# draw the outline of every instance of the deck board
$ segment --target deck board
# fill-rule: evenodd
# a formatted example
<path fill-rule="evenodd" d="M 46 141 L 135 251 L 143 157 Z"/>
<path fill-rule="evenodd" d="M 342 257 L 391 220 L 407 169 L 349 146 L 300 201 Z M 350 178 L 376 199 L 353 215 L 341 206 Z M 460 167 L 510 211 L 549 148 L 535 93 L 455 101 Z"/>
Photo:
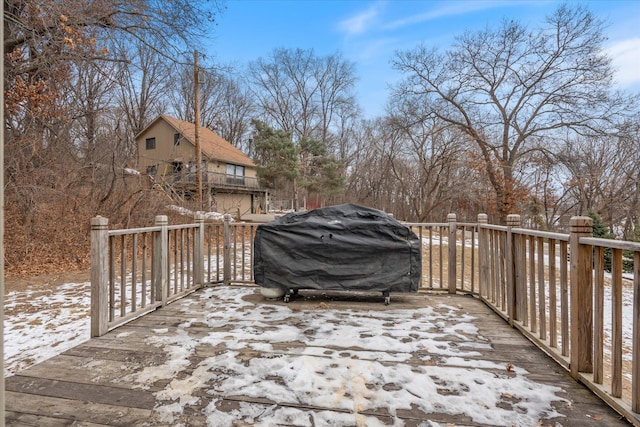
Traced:
<path fill-rule="evenodd" d="M 552 406 L 561 417 L 539 419 L 539 426 L 621 426 L 630 425 L 583 386 L 571 379 L 567 372 L 478 300 L 468 296 L 440 294 L 392 295 L 392 303 L 387 308 L 379 295 L 304 293 L 289 304 L 262 299 L 257 290 L 247 290 L 240 309 L 237 301 L 218 301 L 204 296 L 206 291 L 200 291 L 123 326 L 102 337 L 94 339 L 6 379 L 6 426 L 72 426 L 249 425 L 276 411 L 290 414 L 290 425 L 321 425 L 317 419 L 332 419 L 335 425 L 368 425 L 372 424 L 417 426 L 432 423 L 473 427 L 497 424 L 480 421 L 462 412 L 442 410 L 425 411 L 416 405 L 391 412 L 384 404 L 357 403 L 359 396 L 353 396 L 353 382 L 362 377 L 355 375 L 345 379 L 346 395 L 320 401 L 308 400 L 285 393 L 262 396 L 227 393 L 222 390 L 218 379 L 225 376 L 225 363 L 206 365 L 212 360 L 233 354 L 233 363 L 248 367 L 254 361 L 303 360 L 323 366 L 346 364 L 354 370 L 382 367 L 407 370 L 431 380 L 453 370 L 464 372 L 484 363 L 494 363 L 475 370 L 506 380 L 523 375 L 534 384 L 561 387 Z M 416 310 L 430 308 L 437 314 L 454 311 L 469 318 L 464 322 L 477 328 L 477 334 L 461 333 L 451 329 L 457 325 L 454 318 L 436 328 L 441 332 L 430 341 L 431 348 L 417 348 L 409 352 L 388 345 L 401 330 L 405 344 L 417 344 L 430 334 L 433 325 L 414 323 L 413 330 L 405 330 L 402 322 L 388 315 L 396 310 Z M 323 327 L 341 323 L 360 331 L 354 345 L 346 346 L 325 337 Z M 157 368 L 166 368 L 169 352 L 188 352 L 173 376 L 161 376 L 145 383 L 140 380 Z M 387 384 L 362 383 L 366 395 L 402 390 L 407 386 L 400 379 L 386 378 Z M 175 380 L 184 380 L 183 387 L 190 387 L 189 403 L 170 414 L 172 399 L 179 402 L 177 395 L 167 399 L 167 393 L 176 393 Z M 499 409 L 513 408 L 513 425 L 518 425 L 517 402 L 506 395 Z M 436 396 L 430 396 L 435 405 L 449 393 L 460 393 L 443 383 Z M 217 422 L 208 417 L 213 402 L 217 412 L 226 415 Z M 248 322 L 242 316 L 243 312 L 264 316 L 264 320 Z M 234 338 L 240 324 L 247 336 L 241 342 Z M 361 328 L 369 319 L 383 330 Z M 296 336 L 291 340 L 269 339 L 280 334 Z M 287 309 L 293 314 L 284 321 L 277 317 Z M 526 374 L 510 372 L 509 365 L 525 370 Z M 157 336 L 161 338 L 172 345 L 158 345 Z M 327 373 L 316 372 L 318 384 Z M 529 395 L 517 399 L 535 398 L 534 388 Z M 355 407 L 345 406 L 345 400 L 354 402 Z M 195 383 L 205 372 L 203 384 Z M 276 376 L 268 380 L 278 384 Z M 317 324 L 320 317 L 325 324 Z"/>

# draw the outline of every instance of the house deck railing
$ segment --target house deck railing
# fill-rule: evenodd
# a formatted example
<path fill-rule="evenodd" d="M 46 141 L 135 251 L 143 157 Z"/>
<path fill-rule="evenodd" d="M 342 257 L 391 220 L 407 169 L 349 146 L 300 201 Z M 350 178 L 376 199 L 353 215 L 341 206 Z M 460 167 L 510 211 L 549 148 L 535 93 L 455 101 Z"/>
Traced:
<path fill-rule="evenodd" d="M 251 190 L 253 191 L 262 190 L 256 177 L 243 176 L 212 172 L 202 172 L 202 184 L 206 186 L 217 188 L 234 189 Z M 173 175 L 173 185 L 186 187 L 193 186 L 197 183 L 197 174 L 193 172 L 185 173 L 177 173 Z"/>
<path fill-rule="evenodd" d="M 592 238 L 592 220 L 587 217 L 571 218 L 569 234 L 546 232 L 521 228 L 519 215 L 509 215 L 506 226 L 488 224 L 486 215 L 480 214 L 476 223 L 458 223 L 455 214 L 450 214 L 445 223 L 406 223 L 419 237 L 422 244 L 422 270 L 421 291 L 442 291 L 475 295 L 567 369 L 576 380 L 580 380 L 637 427 L 640 423 L 640 243 Z M 258 224 L 234 223 L 227 214 L 223 223 L 205 223 L 202 215 L 197 213 L 194 224 L 169 226 L 166 216 L 158 216 L 154 227 L 109 231 L 107 218 L 93 218 L 92 223 L 92 336 L 99 336 L 118 326 L 204 286 L 215 284 L 253 284 L 253 241 Z M 630 273 L 623 274 L 623 259 L 633 266 Z M 605 257 L 611 258 L 611 272 L 605 271 Z"/>

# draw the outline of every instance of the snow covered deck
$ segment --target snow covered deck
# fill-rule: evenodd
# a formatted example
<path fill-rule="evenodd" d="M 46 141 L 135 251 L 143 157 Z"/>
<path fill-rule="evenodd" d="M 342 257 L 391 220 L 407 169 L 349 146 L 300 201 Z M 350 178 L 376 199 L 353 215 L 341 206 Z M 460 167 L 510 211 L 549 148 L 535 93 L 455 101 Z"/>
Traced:
<path fill-rule="evenodd" d="M 215 287 L 204 289 L 6 379 L 6 425 L 175 426 L 369 426 L 487 426 L 608 426 L 629 425 L 584 387 L 572 380 L 565 371 L 475 297 L 431 293 L 393 294 L 391 306 L 383 306 L 380 294 L 326 294 L 304 291 L 289 304 L 263 299 L 255 287 Z"/>

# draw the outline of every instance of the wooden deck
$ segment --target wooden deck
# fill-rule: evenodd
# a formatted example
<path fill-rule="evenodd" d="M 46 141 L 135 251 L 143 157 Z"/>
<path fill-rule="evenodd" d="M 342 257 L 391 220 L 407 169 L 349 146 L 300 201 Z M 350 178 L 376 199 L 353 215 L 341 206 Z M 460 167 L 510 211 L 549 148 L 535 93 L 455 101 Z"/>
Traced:
<path fill-rule="evenodd" d="M 15 426 L 239 426 L 261 425 L 314 426 L 439 425 L 472 426 L 501 425 L 528 426 L 619 426 L 630 425 L 550 359 L 474 297 L 440 294 L 392 295 L 391 306 L 383 306 L 381 296 L 354 294 L 327 295 L 303 292 L 289 304 L 263 299 L 256 288 L 207 288 L 6 379 L 6 425 Z"/>

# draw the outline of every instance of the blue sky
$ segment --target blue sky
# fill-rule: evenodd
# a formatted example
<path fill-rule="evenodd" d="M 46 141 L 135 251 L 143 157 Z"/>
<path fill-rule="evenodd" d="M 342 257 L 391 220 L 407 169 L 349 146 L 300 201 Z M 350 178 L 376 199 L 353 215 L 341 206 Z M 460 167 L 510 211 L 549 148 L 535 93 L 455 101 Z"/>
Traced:
<path fill-rule="evenodd" d="M 427 45 L 445 48 L 462 32 L 499 24 L 503 18 L 515 19 L 532 27 L 542 22 L 543 18 L 561 3 L 556 1 L 485 1 L 477 0 L 455 1 L 383 0 L 372 1 L 357 0 L 228 0 L 207 50 L 219 62 L 243 65 L 260 57 L 268 57 L 274 48 L 292 48 L 313 49 L 318 56 L 340 52 L 344 58 L 355 63 L 359 80 L 356 89 L 360 104 L 366 117 L 371 118 L 383 114 L 389 86 L 400 77 L 390 66 L 395 51 L 411 49 L 423 41 Z M 608 23 L 606 47 L 618 71 L 616 77 L 621 88 L 640 92 L 640 0 L 583 1 L 599 17 Z"/>

